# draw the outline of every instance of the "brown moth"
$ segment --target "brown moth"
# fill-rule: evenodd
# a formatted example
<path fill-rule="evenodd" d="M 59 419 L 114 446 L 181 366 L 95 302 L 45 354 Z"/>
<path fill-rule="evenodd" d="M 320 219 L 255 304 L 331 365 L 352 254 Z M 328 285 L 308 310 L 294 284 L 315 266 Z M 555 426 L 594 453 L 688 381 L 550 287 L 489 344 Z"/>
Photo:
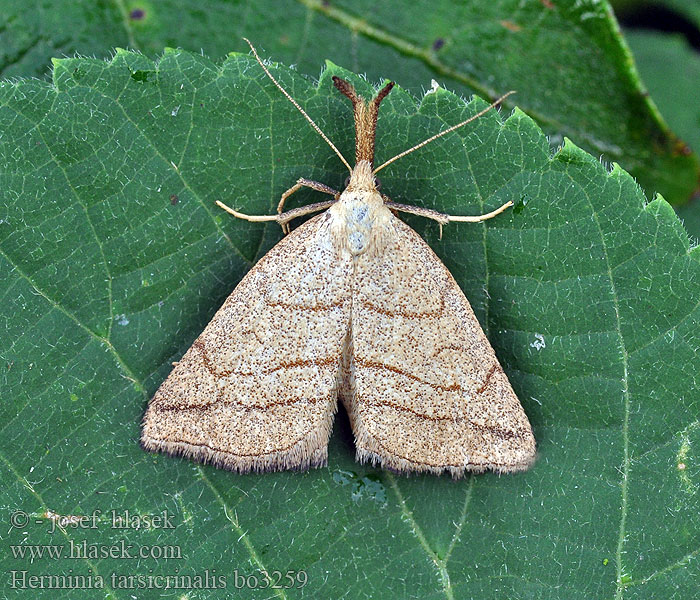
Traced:
<path fill-rule="evenodd" d="M 290 219 L 327 208 L 287 235 L 248 272 L 154 395 L 143 418 L 142 448 L 184 456 L 238 472 L 304 469 L 327 464 L 327 446 L 338 400 L 344 402 L 355 437 L 357 460 L 400 472 L 450 472 L 453 477 L 489 469 L 500 473 L 526 470 L 535 459 L 535 440 L 529 422 L 467 299 L 445 266 L 421 237 L 393 214 L 397 210 L 425 216 L 439 222 L 488 220 L 513 204 L 509 203 L 484 216 L 460 217 L 395 203 L 378 191 L 376 173 L 395 160 L 479 117 L 483 112 L 440 133 L 374 168 L 375 133 L 379 106 L 394 84 L 389 82 L 369 103 L 348 82 L 334 76 L 335 87 L 353 103 L 356 133 L 356 163 L 353 169 L 334 145 L 271 75 L 251 45 L 254 55 L 271 80 L 304 115 L 350 170 L 349 183 L 341 193 L 321 183 L 302 179 L 282 195 L 277 215 L 249 217 L 217 203 L 235 216 L 253 221 L 277 221 L 287 232 Z M 282 213 L 285 198 L 304 186 L 332 195 L 333 200 Z"/>

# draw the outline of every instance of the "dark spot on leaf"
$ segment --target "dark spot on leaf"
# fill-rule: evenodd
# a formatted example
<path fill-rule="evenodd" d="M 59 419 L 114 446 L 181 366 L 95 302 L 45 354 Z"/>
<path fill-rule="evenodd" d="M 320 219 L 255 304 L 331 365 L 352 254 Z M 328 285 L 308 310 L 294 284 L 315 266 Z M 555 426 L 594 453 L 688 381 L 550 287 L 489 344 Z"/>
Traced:
<path fill-rule="evenodd" d="M 73 79 L 77 81 L 81 79 L 85 74 L 85 71 L 78 67 L 73 70 L 73 71 L 72 75 Z"/>
<path fill-rule="evenodd" d="M 679 139 L 675 141 L 673 152 L 675 156 L 676 155 L 689 156 L 692 152 L 691 148 L 684 142 Z"/>
<path fill-rule="evenodd" d="M 147 82 L 149 78 L 155 71 L 143 70 L 139 70 L 131 73 L 131 78 L 138 82 Z"/>
<path fill-rule="evenodd" d="M 432 46 L 432 50 L 436 51 L 440 49 L 444 46 L 445 42 L 446 41 L 442 38 L 438 38 L 433 42 Z"/>
<path fill-rule="evenodd" d="M 522 195 L 514 204 L 513 213 L 517 215 L 521 214 L 529 200 L 528 195 Z"/>
<path fill-rule="evenodd" d="M 144 19 L 145 15 L 146 15 L 145 10 L 138 8 L 134 9 L 133 8 L 129 14 L 129 18 L 132 20 L 140 20 Z"/>
<path fill-rule="evenodd" d="M 172 194 L 170 197 L 170 201 L 171 205 L 175 206 L 179 201 L 179 197 L 175 194 Z"/>
<path fill-rule="evenodd" d="M 541 0 L 542 5 L 546 8 L 550 9 L 550 10 L 554 8 L 554 4 L 550 1 L 552 0 Z"/>
<path fill-rule="evenodd" d="M 328 0 L 323 0 L 322 4 L 324 8 L 328 8 L 330 5 L 330 1 Z"/>

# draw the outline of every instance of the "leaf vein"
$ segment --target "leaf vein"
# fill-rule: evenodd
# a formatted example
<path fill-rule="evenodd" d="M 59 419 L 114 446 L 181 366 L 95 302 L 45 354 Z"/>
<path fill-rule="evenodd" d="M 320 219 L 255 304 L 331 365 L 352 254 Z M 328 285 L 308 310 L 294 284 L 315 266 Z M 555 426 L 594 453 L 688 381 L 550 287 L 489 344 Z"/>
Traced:
<path fill-rule="evenodd" d="M 40 493 L 36 491 L 30 482 L 24 477 L 23 477 L 0 449 L 0 459 L 13 474 L 17 479 L 29 492 L 37 501 L 47 514 L 50 509 Z M 114 600 L 117 596 L 114 589 L 108 585 L 109 577 L 104 575 L 103 579 L 106 593 L 105 598 L 108 600 Z M 96 563 L 86 557 L 80 556 L 79 559 L 84 560 L 94 575 L 99 575 L 99 571 Z M 62 534 L 69 542 L 74 543 L 67 529 L 58 527 Z"/>
<path fill-rule="evenodd" d="M 615 600 L 621 600 L 624 592 L 624 586 L 622 580 L 624 573 L 622 561 L 626 536 L 626 525 L 628 505 L 628 482 L 630 470 L 629 432 L 630 410 L 629 377 L 629 358 L 621 326 L 621 318 L 617 290 L 603 230 L 596 208 L 586 190 L 581 190 L 584 196 L 588 199 L 592 215 L 599 233 L 609 280 L 615 315 L 616 328 L 619 339 L 620 350 L 622 358 L 622 373 L 624 412 L 622 428 L 623 462 L 621 472 L 622 476 L 621 487 L 621 509 L 618 539 L 616 554 L 616 588 Z M 621 192 L 621 187 L 618 191 L 618 200 L 622 203 Z M 572 185 L 577 184 L 571 177 Z"/>
<path fill-rule="evenodd" d="M 395 478 L 390 472 L 386 472 L 386 477 L 397 498 L 402 514 L 411 527 L 413 533 L 428 557 L 433 563 L 437 569 L 444 593 L 448 600 L 454 600 L 453 590 L 449 574 L 445 560 L 439 558 L 437 554 L 430 546 L 422 530 L 415 519 L 412 512 L 408 507 Z"/>
<path fill-rule="evenodd" d="M 208 477 L 206 475 L 201 465 L 197 465 L 197 469 L 201 478 L 208 487 L 216 499 L 222 506 L 226 518 L 230 523 L 235 532 L 239 535 L 238 541 L 242 541 L 249 553 L 253 562 L 265 573 L 269 572 L 263 563 L 257 551 L 250 540 L 246 531 L 242 529 L 236 516 L 229 514 L 230 508 L 224 499 Z M 287 597 L 282 588 L 276 588 L 275 593 L 281 600 L 286 600 Z"/>

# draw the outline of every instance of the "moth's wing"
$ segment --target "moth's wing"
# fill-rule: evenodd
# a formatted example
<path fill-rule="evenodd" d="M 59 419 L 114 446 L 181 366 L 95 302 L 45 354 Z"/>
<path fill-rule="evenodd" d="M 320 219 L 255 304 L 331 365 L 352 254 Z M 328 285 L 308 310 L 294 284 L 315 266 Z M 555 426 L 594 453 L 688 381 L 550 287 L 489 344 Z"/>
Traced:
<path fill-rule="evenodd" d="M 458 478 L 466 471 L 479 472 L 489 469 L 499 472 L 526 470 L 535 458 L 535 442 L 530 424 L 466 298 L 445 266 L 417 233 L 393 215 L 376 236 L 376 251 L 359 255 L 355 268 L 352 315 L 352 362 L 350 384 L 343 388 L 343 400 L 349 413 L 356 441 L 358 459 L 398 471 L 450 472 Z"/>
<path fill-rule="evenodd" d="M 337 404 L 337 376 L 342 348 L 349 326 L 351 266 L 348 257 L 342 258 L 332 243 L 330 231 L 332 216 L 327 212 L 306 222 L 287 236 L 250 270 L 179 362 L 151 400 L 144 418 L 141 442 L 144 449 L 184 456 L 240 472 L 279 470 L 323 465 L 327 460 L 327 445 Z"/>

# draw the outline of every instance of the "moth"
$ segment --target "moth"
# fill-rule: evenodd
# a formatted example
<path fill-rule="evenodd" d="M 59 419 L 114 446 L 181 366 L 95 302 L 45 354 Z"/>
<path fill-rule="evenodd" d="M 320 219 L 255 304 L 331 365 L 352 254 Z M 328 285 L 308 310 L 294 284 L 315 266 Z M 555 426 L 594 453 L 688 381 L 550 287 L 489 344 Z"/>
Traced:
<path fill-rule="evenodd" d="M 492 218 L 513 204 L 509 202 L 489 214 L 474 217 L 454 216 L 396 203 L 380 191 L 376 174 L 390 163 L 482 115 L 485 110 L 374 167 L 375 135 L 379 106 L 395 84 L 387 83 L 370 102 L 359 96 L 349 82 L 334 76 L 334 86 L 352 102 L 356 134 L 355 167 L 350 164 L 295 100 L 278 83 L 248 41 L 260 66 L 342 160 L 351 173 L 343 191 L 303 178 L 282 195 L 276 215 L 249 216 L 216 202 L 234 216 L 252 221 L 277 221 L 287 234 L 244 277 L 151 399 L 143 420 L 141 442 L 143 449 L 183 456 L 238 472 L 302 469 L 327 465 L 327 446 L 339 400 L 344 404 L 353 430 L 358 460 L 399 472 L 450 473 L 455 479 L 469 472 L 512 472 L 526 470 L 534 461 L 536 446 L 530 423 L 469 304 L 455 280 L 426 242 L 394 213 L 405 212 L 429 217 L 442 225 L 456 221 L 477 222 Z M 304 186 L 332 196 L 332 200 L 283 212 L 285 199 Z M 324 210 L 290 232 L 289 223 L 295 217 Z"/>

